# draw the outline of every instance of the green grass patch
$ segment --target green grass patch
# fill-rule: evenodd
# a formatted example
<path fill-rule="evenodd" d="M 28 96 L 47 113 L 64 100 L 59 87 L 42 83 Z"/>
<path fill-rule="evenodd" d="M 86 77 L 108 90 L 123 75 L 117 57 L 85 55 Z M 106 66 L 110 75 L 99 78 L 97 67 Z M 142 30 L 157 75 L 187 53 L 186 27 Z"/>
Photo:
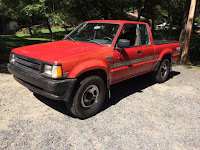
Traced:
<path fill-rule="evenodd" d="M 25 46 L 30 45 L 41 43 L 52 41 L 50 39 L 40 38 L 35 38 L 25 37 L 21 37 L 14 35 L 0 35 L 0 36 L 4 41 L 7 49 L 10 50 L 14 48 Z"/>
<path fill-rule="evenodd" d="M 53 39 L 56 40 L 62 40 L 65 34 L 67 34 L 73 30 L 75 28 L 71 27 L 67 28 L 63 28 L 58 26 L 59 27 L 52 27 L 51 29 L 53 33 Z M 40 38 L 51 39 L 49 30 L 46 28 L 41 28 L 35 27 L 33 26 L 32 28 L 33 38 L 37 38 L 35 37 Z M 17 31 L 15 35 L 19 37 L 31 37 L 31 36 L 27 28 L 24 28 L 19 31 Z"/>
<path fill-rule="evenodd" d="M 55 27 L 51 28 L 51 29 L 53 33 L 59 32 L 63 32 L 67 31 L 63 28 L 60 28 Z M 50 33 L 48 29 L 42 28 L 41 31 L 43 33 Z"/>
<path fill-rule="evenodd" d="M 33 35 L 33 37 L 30 36 L 28 29 L 24 28 L 17 32 L 13 34 L 10 34 L 0 35 L 0 37 L 3 41 L 4 44 L 6 48 L 5 47 L 2 51 L 1 49 L 0 61 L 1 63 L 7 61 L 9 57 L 10 51 L 15 48 L 24 46 L 38 44 L 52 41 L 49 32 L 49 30 L 45 28 L 39 28 L 33 27 L 32 31 Z M 52 28 L 53 36 L 53 40 L 57 41 L 63 39 L 65 34 L 67 34 L 74 28 L 67 28 L 67 29 L 59 27 L 54 27 Z"/>
<path fill-rule="evenodd" d="M 0 35 L 0 38 L 3 39 L 3 40 L 5 44 L 6 49 L 4 49 L 1 53 L 1 62 L 0 60 L 1 64 L 3 62 L 7 62 L 9 57 L 10 51 L 15 48 L 29 45 L 37 44 L 42 43 L 48 42 L 52 41 L 50 39 L 40 38 L 35 38 L 25 37 L 21 37 L 14 35 Z"/>

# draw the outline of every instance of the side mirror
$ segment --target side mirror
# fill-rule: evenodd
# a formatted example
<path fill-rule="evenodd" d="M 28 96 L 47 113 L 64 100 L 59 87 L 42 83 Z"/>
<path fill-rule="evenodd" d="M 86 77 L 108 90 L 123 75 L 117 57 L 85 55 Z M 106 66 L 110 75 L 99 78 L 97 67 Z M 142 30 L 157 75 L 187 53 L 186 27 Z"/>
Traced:
<path fill-rule="evenodd" d="M 130 40 L 124 39 L 119 39 L 118 42 L 118 47 L 121 48 L 126 48 L 130 47 Z"/>

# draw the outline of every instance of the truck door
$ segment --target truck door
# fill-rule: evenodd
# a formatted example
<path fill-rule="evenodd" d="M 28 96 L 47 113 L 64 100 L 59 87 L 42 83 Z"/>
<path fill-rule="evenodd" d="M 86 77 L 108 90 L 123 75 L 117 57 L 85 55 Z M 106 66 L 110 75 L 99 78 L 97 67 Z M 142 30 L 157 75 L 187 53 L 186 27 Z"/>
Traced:
<path fill-rule="evenodd" d="M 141 74 L 146 73 L 151 71 L 152 70 L 152 66 L 154 61 L 154 46 L 152 42 L 151 44 L 150 38 L 149 31 L 146 25 L 144 24 L 139 24 L 139 29 L 138 34 L 139 32 L 139 36 L 138 40 L 140 41 L 138 46 L 142 47 L 141 48 L 140 61 L 136 64 L 134 65 L 138 66 L 136 68 L 138 72 L 136 73 Z"/>
<path fill-rule="evenodd" d="M 134 64 L 137 64 L 141 57 L 142 47 L 138 46 L 140 41 L 138 40 L 139 32 L 138 34 L 139 28 L 140 27 L 136 24 L 125 24 L 123 27 L 116 43 L 116 47 L 117 47 L 117 43 L 119 39 L 125 39 L 130 40 L 130 47 L 126 48 L 120 53 L 120 51 L 116 50 L 113 51 L 113 57 L 114 63 L 111 67 L 111 82 L 114 83 L 119 82 L 128 78 L 130 78 L 138 74 L 138 72 Z"/>
<path fill-rule="evenodd" d="M 125 24 L 123 27 L 121 32 L 116 43 L 117 43 L 119 39 L 125 39 L 130 40 L 130 47 L 126 48 L 120 53 L 120 51 L 116 50 L 113 51 L 114 62 L 113 66 L 111 68 L 111 82 L 114 83 L 130 78 L 134 76 L 142 74 L 151 71 L 153 63 L 154 55 L 154 47 L 150 40 L 149 31 L 146 25 L 144 24 Z"/>

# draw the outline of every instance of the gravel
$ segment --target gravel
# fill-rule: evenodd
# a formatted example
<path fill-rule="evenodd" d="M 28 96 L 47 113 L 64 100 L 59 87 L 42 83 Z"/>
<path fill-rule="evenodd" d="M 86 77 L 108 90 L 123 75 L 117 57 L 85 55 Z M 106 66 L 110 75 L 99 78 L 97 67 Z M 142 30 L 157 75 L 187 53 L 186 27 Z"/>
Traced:
<path fill-rule="evenodd" d="M 58 149 L 68 150 L 75 149 L 85 150 L 122 149 L 164 149 L 183 150 L 200 149 L 200 69 L 196 68 L 191 68 L 180 66 L 174 66 L 169 80 L 162 84 L 155 84 L 149 79 L 149 75 L 143 75 L 120 83 L 112 86 L 111 94 L 113 99 L 106 101 L 101 112 L 95 116 L 85 120 L 80 120 L 72 116 L 66 111 L 64 102 L 58 101 L 54 101 L 33 93 L 15 81 L 12 76 L 6 71 L 5 64 L 0 66 L 0 149 L 12 150 L 43 149 L 43 150 Z"/>

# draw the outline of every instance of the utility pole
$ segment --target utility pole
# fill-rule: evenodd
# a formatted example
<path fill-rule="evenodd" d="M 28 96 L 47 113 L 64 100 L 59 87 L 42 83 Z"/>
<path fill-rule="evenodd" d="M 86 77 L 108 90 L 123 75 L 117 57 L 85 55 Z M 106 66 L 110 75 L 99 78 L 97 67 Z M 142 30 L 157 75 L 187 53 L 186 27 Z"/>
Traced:
<path fill-rule="evenodd" d="M 0 8 L 0 15 L 1 19 L 0 22 L 1 20 L 0 25 L 0 33 L 3 32 L 4 28 L 3 30 L 4 26 L 3 28 L 3 14 L 1 6 Z M 1 0 L 0 2 L 1 4 Z"/>
<path fill-rule="evenodd" d="M 188 61 L 188 55 L 189 47 L 191 36 L 192 29 L 194 18 L 195 11 L 196 5 L 197 0 L 191 0 L 191 2 L 188 18 L 186 32 L 185 38 L 185 42 L 184 49 L 181 56 L 181 64 L 186 64 Z"/>

